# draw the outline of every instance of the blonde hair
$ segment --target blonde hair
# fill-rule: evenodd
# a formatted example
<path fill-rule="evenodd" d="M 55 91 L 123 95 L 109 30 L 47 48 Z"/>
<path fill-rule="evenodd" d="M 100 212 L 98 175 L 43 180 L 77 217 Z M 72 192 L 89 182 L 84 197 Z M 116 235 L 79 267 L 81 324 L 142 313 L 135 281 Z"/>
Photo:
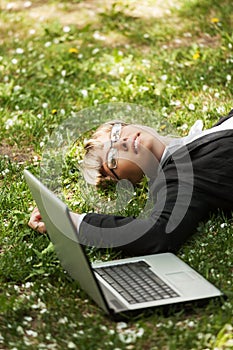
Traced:
<path fill-rule="evenodd" d="M 112 126 L 116 123 L 120 123 L 124 126 L 129 124 L 118 120 L 113 121 L 107 122 L 98 127 L 99 128 L 95 131 L 90 139 L 84 142 L 85 155 L 83 160 L 82 169 L 85 180 L 89 183 L 97 186 L 103 183 L 106 179 L 106 175 L 103 174 L 102 170 L 103 160 L 98 154 L 97 150 L 103 150 L 103 144 L 97 139 L 104 133 L 110 133 Z"/>
<path fill-rule="evenodd" d="M 103 160 L 98 154 L 97 150 L 102 150 L 104 146 L 102 142 L 98 141 L 98 138 L 104 133 L 109 133 L 109 136 L 113 125 L 116 123 L 121 123 L 123 127 L 130 124 L 123 122 L 120 120 L 115 120 L 111 121 L 105 123 L 98 127 L 96 131 L 95 131 L 90 139 L 84 142 L 85 155 L 83 161 L 82 165 L 82 169 L 83 175 L 86 181 L 90 184 L 98 186 L 102 184 L 106 181 L 107 177 L 103 173 Z M 153 128 L 153 134 L 165 144 L 165 146 L 169 144 L 172 138 L 170 137 L 159 135 Z M 138 126 L 151 131 L 150 127 L 139 125 Z"/>

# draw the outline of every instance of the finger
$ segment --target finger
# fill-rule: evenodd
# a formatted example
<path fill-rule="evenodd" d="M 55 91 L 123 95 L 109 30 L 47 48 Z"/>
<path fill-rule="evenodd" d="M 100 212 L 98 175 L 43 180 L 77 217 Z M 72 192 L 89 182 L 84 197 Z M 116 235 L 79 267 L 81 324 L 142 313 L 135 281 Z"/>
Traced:
<path fill-rule="evenodd" d="M 36 229 L 38 226 L 40 222 L 40 219 L 35 217 L 36 216 L 32 215 L 29 220 L 28 224 L 31 228 Z"/>
<path fill-rule="evenodd" d="M 31 216 L 37 218 L 41 218 L 41 215 L 37 207 L 35 208 L 34 209 L 31 214 Z"/>
<path fill-rule="evenodd" d="M 31 220 L 31 217 L 30 220 L 28 222 L 28 226 L 31 226 L 29 227 L 34 228 L 34 224 L 32 223 L 35 222 Z"/>
<path fill-rule="evenodd" d="M 32 212 L 33 213 L 38 213 L 39 211 L 40 210 L 36 207 L 35 207 Z"/>
<path fill-rule="evenodd" d="M 38 231 L 40 233 L 45 233 L 46 232 L 46 228 L 44 222 L 39 222 L 37 225 L 36 231 Z"/>

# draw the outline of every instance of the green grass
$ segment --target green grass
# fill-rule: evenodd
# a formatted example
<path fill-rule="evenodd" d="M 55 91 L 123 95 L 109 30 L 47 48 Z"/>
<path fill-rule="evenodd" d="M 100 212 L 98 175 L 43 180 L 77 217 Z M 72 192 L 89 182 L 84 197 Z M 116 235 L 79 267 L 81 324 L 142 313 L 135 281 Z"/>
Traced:
<path fill-rule="evenodd" d="M 233 228 L 232 219 L 227 219 L 220 213 L 200 225 L 196 236 L 182 248 L 178 255 L 227 294 L 227 300 L 220 302 L 213 301 L 202 307 L 185 308 L 164 314 L 159 310 L 136 319 L 127 319 L 124 324 L 110 321 L 62 269 L 46 235 L 39 235 L 26 226 L 34 203 L 21 172 L 26 167 L 36 174 L 40 174 L 40 159 L 46 149 L 46 142 L 59 125 L 72 115 L 86 108 L 114 102 L 127 102 L 151 109 L 153 113 L 137 117 L 151 125 L 154 112 L 165 133 L 169 131 L 168 124 L 175 133 L 186 135 L 190 126 L 198 118 L 203 120 L 205 127 L 209 127 L 232 108 L 233 18 L 231 1 L 176 1 L 172 7 L 165 1 L 159 5 L 153 0 L 96 2 L 82 1 L 33 1 L 30 7 L 25 7 L 23 1 L 11 2 L 2 0 L 0 15 L 0 162 L 1 203 L 0 238 L 0 349 L 107 349 L 169 350 L 176 349 L 232 349 L 232 238 Z M 70 205 L 78 211 L 92 210 L 93 206 L 82 194 L 82 186 L 76 167 L 78 158 L 83 151 L 75 148 L 67 156 L 64 166 L 62 183 L 66 196 L 72 194 Z M 137 212 L 144 201 L 142 184 L 126 211 L 130 215 L 132 208 Z M 114 252 L 89 249 L 91 259 L 111 259 L 117 257 Z M 154 19 L 150 5 L 159 9 L 159 16 Z M 104 204 L 105 198 L 103 193 L 98 193 Z M 109 196 L 115 196 L 111 189 Z"/>

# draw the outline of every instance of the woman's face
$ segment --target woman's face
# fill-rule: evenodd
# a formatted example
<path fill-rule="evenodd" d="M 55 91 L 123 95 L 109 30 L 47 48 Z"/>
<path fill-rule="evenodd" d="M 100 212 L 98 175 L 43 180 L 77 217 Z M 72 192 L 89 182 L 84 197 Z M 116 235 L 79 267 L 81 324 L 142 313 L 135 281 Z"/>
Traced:
<path fill-rule="evenodd" d="M 116 179 L 127 179 L 134 184 L 138 183 L 151 167 L 153 162 L 157 170 L 158 162 L 156 156 L 158 149 L 158 142 L 160 143 L 153 134 L 141 126 L 131 124 L 129 125 L 122 126 L 118 141 L 111 144 L 113 148 L 117 149 L 116 162 L 117 160 L 116 168 L 112 169 L 108 166 L 108 156 L 111 145 L 110 136 L 112 132 L 103 132 L 98 136 L 98 140 L 103 144 L 103 148 L 99 154 L 103 161 L 103 173 L 107 176 Z"/>

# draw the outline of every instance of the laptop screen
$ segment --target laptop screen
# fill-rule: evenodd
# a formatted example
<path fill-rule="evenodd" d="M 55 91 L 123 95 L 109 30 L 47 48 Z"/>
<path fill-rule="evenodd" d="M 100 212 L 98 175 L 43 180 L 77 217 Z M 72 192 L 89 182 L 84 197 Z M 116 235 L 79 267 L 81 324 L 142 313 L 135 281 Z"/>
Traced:
<path fill-rule="evenodd" d="M 36 178 L 28 171 L 24 169 L 24 174 L 28 185 L 35 201 L 41 214 L 42 218 L 45 223 L 47 231 L 54 246 L 63 268 L 68 272 L 73 279 L 77 281 L 80 285 L 104 311 L 108 313 L 110 312 L 102 291 L 95 277 L 83 248 L 78 242 L 74 226 L 70 217 L 68 207 L 59 199 Z"/>

